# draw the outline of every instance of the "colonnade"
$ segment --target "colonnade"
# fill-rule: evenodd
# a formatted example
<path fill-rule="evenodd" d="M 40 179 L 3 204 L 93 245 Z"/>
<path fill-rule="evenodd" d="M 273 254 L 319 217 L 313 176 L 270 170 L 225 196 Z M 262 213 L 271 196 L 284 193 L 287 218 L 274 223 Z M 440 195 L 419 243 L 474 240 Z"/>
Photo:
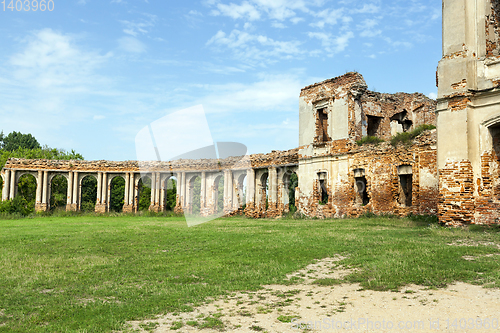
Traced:
<path fill-rule="evenodd" d="M 137 212 L 139 208 L 139 201 L 141 193 L 140 181 L 149 178 L 151 182 L 151 197 L 149 210 L 159 212 L 166 210 L 167 184 L 169 180 L 175 178 L 177 183 L 175 211 L 189 214 L 193 213 L 194 196 L 195 192 L 194 185 L 196 178 L 200 177 L 200 215 L 207 216 L 215 214 L 230 214 L 245 209 L 245 213 L 252 216 L 276 216 L 288 210 L 288 180 L 291 173 L 295 172 L 297 165 L 285 167 L 269 167 L 253 169 L 226 170 L 186 171 L 163 172 L 159 171 L 146 172 L 130 171 L 46 170 L 3 168 L 1 175 L 3 180 L 2 195 L 2 201 L 12 199 L 17 195 L 19 179 L 24 175 L 29 174 L 36 178 L 36 211 L 46 211 L 50 209 L 51 185 L 54 178 L 62 175 L 67 181 L 67 192 L 66 211 L 79 211 L 82 207 L 82 183 L 85 177 L 94 177 L 97 182 L 97 196 L 95 204 L 95 211 L 101 213 L 109 211 L 110 205 L 112 182 L 115 177 L 122 177 L 125 182 L 123 212 Z M 224 184 L 223 191 L 223 208 L 219 207 L 219 184 L 221 180 Z"/>

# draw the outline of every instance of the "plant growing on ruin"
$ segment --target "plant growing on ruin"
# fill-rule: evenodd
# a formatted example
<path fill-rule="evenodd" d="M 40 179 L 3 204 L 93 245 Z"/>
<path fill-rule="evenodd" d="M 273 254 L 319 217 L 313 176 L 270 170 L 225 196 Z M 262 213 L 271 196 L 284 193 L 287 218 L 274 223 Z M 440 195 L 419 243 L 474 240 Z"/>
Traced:
<path fill-rule="evenodd" d="M 434 125 L 424 124 L 417 127 L 413 130 L 409 132 L 398 133 L 398 134 L 392 137 L 391 141 L 391 145 L 395 147 L 396 146 L 400 143 L 404 144 L 406 146 L 410 145 L 413 139 L 420 135 L 421 134 L 425 131 L 434 129 L 436 128 Z"/>
<path fill-rule="evenodd" d="M 356 143 L 360 146 L 364 145 L 365 144 L 376 144 L 376 145 L 382 142 L 384 142 L 385 141 L 375 136 L 366 136 L 361 139 L 362 140 L 357 140 Z"/>

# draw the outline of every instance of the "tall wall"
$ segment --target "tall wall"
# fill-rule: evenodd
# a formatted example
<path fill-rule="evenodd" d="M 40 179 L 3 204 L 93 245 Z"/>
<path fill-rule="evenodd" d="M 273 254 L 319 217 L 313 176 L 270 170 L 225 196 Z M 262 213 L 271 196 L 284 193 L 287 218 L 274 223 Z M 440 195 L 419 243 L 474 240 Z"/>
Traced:
<path fill-rule="evenodd" d="M 374 136 L 387 141 L 396 134 L 410 131 L 421 124 L 435 124 L 436 120 L 435 114 L 436 102 L 419 93 L 409 94 L 405 93 L 385 94 L 368 91 L 363 77 L 358 73 L 348 73 L 342 76 L 311 85 L 302 89 L 299 101 L 300 134 L 299 167 L 298 175 L 299 181 L 298 207 L 301 212 L 309 216 L 328 217 L 356 216 L 365 212 L 386 213 L 405 215 L 409 213 L 422 214 L 435 214 L 437 210 L 437 199 L 438 187 L 436 163 L 436 143 L 435 132 L 425 134 L 409 147 L 403 146 L 393 147 L 387 142 L 377 145 L 366 145 L 359 147 L 355 142 L 366 136 Z M 407 188 L 412 190 L 407 199 L 403 200 L 404 192 Z M 359 193 L 362 186 L 364 194 Z M 411 184 L 406 186 L 408 178 Z"/>
<path fill-rule="evenodd" d="M 499 18 L 500 0 L 443 0 L 443 56 L 438 67 L 438 106 L 437 110 L 438 146 L 438 164 L 440 184 L 439 197 L 439 215 L 440 221 L 449 225 L 480 224 L 500 223 L 498 211 L 500 197 L 497 188 L 499 163 L 496 144 L 498 128 L 500 124 L 500 33 Z"/>

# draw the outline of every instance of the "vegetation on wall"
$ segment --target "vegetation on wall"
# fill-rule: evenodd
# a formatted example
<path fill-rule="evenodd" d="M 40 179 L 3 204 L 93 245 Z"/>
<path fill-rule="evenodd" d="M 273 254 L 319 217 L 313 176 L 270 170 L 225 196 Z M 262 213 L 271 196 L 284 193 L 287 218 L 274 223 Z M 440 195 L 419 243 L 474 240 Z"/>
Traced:
<path fill-rule="evenodd" d="M 397 135 L 393 136 L 391 140 L 391 144 L 392 146 L 396 146 L 399 144 L 403 144 L 407 146 L 411 144 L 412 140 L 425 131 L 435 129 L 436 127 L 437 126 L 426 124 L 424 124 L 417 127 L 413 130 L 408 132 L 398 133 Z"/>

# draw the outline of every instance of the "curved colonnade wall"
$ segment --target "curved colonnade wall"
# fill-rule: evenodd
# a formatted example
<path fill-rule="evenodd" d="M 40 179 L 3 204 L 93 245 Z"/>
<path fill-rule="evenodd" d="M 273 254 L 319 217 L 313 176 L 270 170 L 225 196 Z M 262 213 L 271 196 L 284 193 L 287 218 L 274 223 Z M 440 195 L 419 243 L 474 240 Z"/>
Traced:
<path fill-rule="evenodd" d="M 257 154 L 221 159 L 177 160 L 170 162 L 144 162 L 132 161 L 116 162 L 103 160 L 97 161 L 9 159 L 2 170 L 1 175 L 3 181 L 2 200 L 13 199 L 18 193 L 18 182 L 23 175 L 30 174 L 36 178 L 36 211 L 46 211 L 50 209 L 51 183 L 56 176 L 63 176 L 67 181 L 67 198 L 66 211 L 79 211 L 82 206 L 82 180 L 90 175 L 97 180 L 97 198 L 95 204 L 95 211 L 101 213 L 109 211 L 112 181 L 116 177 L 122 177 L 125 181 L 123 212 L 137 212 L 139 207 L 140 181 L 149 178 L 151 182 L 151 199 L 149 210 L 157 212 L 166 210 L 166 202 L 167 182 L 171 179 L 176 179 L 176 205 L 174 210 L 179 213 L 191 213 L 193 202 L 193 182 L 198 176 L 201 180 L 200 203 L 200 215 L 205 216 L 221 213 L 227 215 L 242 212 L 252 217 L 274 217 L 288 211 L 289 206 L 288 197 L 290 176 L 298 169 L 298 148 L 287 151 L 274 151 L 269 154 Z M 222 178 L 224 182 L 223 197 L 223 213 L 217 204 L 219 193 L 218 183 Z"/>

